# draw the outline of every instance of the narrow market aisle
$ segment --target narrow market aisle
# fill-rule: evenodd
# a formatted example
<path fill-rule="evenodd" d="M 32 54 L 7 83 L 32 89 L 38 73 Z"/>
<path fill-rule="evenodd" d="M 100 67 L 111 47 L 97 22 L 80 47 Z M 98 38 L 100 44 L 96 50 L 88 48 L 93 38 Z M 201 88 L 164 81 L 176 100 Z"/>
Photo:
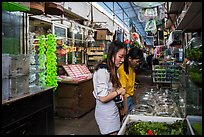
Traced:
<path fill-rule="evenodd" d="M 55 135 L 100 135 L 100 132 L 95 120 L 94 115 L 94 109 L 91 110 L 91 111 L 79 118 L 65 118 L 55 117 Z M 137 97 L 148 88 L 152 86 L 152 83 L 151 76 L 150 72 L 146 73 L 140 72 L 137 76 L 140 81 L 140 86 L 135 91 L 135 102 L 137 98 Z"/>
<path fill-rule="evenodd" d="M 134 101 L 135 103 L 138 97 L 139 97 L 141 93 L 146 91 L 148 89 L 152 87 L 154 87 L 153 82 L 152 84 L 151 72 L 150 70 L 146 70 L 146 72 L 141 72 L 137 74 L 136 72 L 136 75 L 138 80 L 140 81 L 139 85 L 140 86 L 135 89 Z"/>
<path fill-rule="evenodd" d="M 81 117 L 79 118 L 65 118 L 55 117 L 55 135 L 100 135 L 100 132 L 96 123 L 94 116 L 94 109 L 92 109 L 92 110 Z"/>

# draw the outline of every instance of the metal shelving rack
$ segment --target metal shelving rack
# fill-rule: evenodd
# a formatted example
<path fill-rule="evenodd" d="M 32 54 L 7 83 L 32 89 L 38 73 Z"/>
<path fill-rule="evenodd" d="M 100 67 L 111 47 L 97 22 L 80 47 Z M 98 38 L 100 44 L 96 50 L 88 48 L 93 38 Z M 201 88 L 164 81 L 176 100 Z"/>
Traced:
<path fill-rule="evenodd" d="M 162 84 L 166 84 L 170 87 L 173 88 L 174 84 L 177 84 L 179 79 L 178 78 L 180 73 L 180 69 L 178 69 L 179 67 L 178 65 L 174 65 L 173 62 L 168 63 L 170 64 L 160 65 L 152 65 L 152 79 L 154 84 L 158 85 Z"/>

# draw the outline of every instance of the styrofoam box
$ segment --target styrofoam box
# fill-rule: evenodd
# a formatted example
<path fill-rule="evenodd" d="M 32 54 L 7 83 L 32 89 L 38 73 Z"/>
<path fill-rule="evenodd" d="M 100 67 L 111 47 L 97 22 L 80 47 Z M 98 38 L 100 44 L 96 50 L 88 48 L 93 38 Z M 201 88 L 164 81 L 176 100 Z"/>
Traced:
<path fill-rule="evenodd" d="M 188 123 L 188 128 L 186 129 L 190 130 L 187 132 L 190 132 L 191 135 L 195 135 L 194 131 L 191 125 L 195 123 L 197 123 L 201 122 L 202 124 L 202 116 L 197 116 L 189 115 L 186 117 L 187 125 Z"/>
<path fill-rule="evenodd" d="M 9 54 L 2 54 L 2 78 L 8 78 L 9 74 L 9 66 L 11 63 L 11 57 L 10 59 Z"/>
<path fill-rule="evenodd" d="M 27 76 L 18 76 L 20 77 L 6 78 L 2 78 L 2 100 L 7 99 L 11 97 L 16 97 L 20 95 L 25 94 L 29 92 L 29 77 Z"/>
<path fill-rule="evenodd" d="M 29 55 L 25 54 L 20 54 L 16 55 L 10 54 L 2 54 L 2 77 L 5 78 L 14 77 L 24 75 L 28 75 L 29 73 Z"/>
<path fill-rule="evenodd" d="M 125 132 L 127 127 L 126 126 L 129 122 L 133 122 L 141 120 L 142 121 L 149 122 L 147 121 L 156 122 L 165 122 L 170 124 L 176 121 L 177 120 L 185 120 L 182 118 L 172 117 L 168 117 L 152 116 L 148 116 L 132 115 L 127 115 L 127 116 L 124 121 L 120 130 L 118 133 L 118 135 L 124 135 Z"/>

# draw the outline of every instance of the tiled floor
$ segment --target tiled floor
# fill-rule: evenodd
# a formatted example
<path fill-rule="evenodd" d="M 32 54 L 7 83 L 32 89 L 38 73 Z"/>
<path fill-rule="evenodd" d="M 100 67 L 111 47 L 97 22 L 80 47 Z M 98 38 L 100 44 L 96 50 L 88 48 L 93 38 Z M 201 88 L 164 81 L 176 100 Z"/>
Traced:
<path fill-rule="evenodd" d="M 94 116 L 94 109 L 92 110 L 83 116 L 79 118 L 62 118 L 56 117 L 55 120 L 55 135 L 100 135 L 100 132 L 96 123 Z"/>
<path fill-rule="evenodd" d="M 100 132 L 95 120 L 94 113 L 94 109 L 92 110 L 83 116 L 79 118 L 63 118 L 55 117 L 55 135 L 100 135 Z M 135 94 L 135 100 L 136 100 L 140 93 L 144 91 L 151 86 L 152 86 L 152 83 L 150 74 L 139 74 L 141 75 L 137 75 L 137 76 L 140 81 L 140 87 L 136 89 Z"/>

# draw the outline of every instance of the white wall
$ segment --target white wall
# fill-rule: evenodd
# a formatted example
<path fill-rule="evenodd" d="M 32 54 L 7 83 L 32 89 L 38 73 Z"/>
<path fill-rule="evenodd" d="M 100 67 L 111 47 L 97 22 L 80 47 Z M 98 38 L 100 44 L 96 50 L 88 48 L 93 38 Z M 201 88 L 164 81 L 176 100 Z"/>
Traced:
<path fill-rule="evenodd" d="M 69 10 L 69 11 L 81 16 L 82 17 L 86 19 L 90 19 L 86 16 L 89 14 L 90 10 L 90 5 L 86 2 L 65 2 L 64 7 L 65 9 Z"/>
<path fill-rule="evenodd" d="M 113 19 L 112 15 L 111 15 L 104 10 L 105 11 L 101 11 L 104 9 L 101 9 L 100 5 L 99 5 L 95 2 L 93 2 L 93 22 L 107 22 L 107 26 L 106 26 L 110 31 L 114 33 L 115 29 L 119 28 L 123 28 L 123 25 L 116 21 L 115 22 L 113 25 Z M 65 4 L 64 8 L 86 19 L 91 20 L 91 16 L 90 12 L 91 10 L 91 6 L 89 2 L 65 2 Z M 128 35 L 129 33 L 129 31 L 126 27 L 125 30 Z M 108 14 L 110 15 L 105 15 Z"/>
<path fill-rule="evenodd" d="M 123 24 L 119 23 L 116 19 L 113 25 L 113 16 L 109 13 L 104 10 L 101 6 L 96 3 L 98 2 L 92 2 L 93 6 L 93 22 L 107 22 L 107 24 L 106 28 L 108 28 L 113 34 L 118 27 L 123 29 Z M 91 15 L 90 10 L 91 12 L 91 6 L 89 2 L 64 2 L 64 8 L 71 13 L 73 13 L 87 20 L 91 21 Z M 51 22 L 52 19 L 57 19 L 53 16 L 51 16 L 47 17 L 43 15 L 34 15 L 32 17 L 52 23 Z M 64 26 L 70 27 L 71 25 L 69 21 L 65 21 L 64 19 L 63 23 L 63 27 Z M 127 38 L 129 38 L 129 32 L 128 28 L 125 28 L 125 33 L 127 34 Z M 60 20 L 58 21 L 54 21 L 54 23 L 59 23 L 60 25 Z"/>

